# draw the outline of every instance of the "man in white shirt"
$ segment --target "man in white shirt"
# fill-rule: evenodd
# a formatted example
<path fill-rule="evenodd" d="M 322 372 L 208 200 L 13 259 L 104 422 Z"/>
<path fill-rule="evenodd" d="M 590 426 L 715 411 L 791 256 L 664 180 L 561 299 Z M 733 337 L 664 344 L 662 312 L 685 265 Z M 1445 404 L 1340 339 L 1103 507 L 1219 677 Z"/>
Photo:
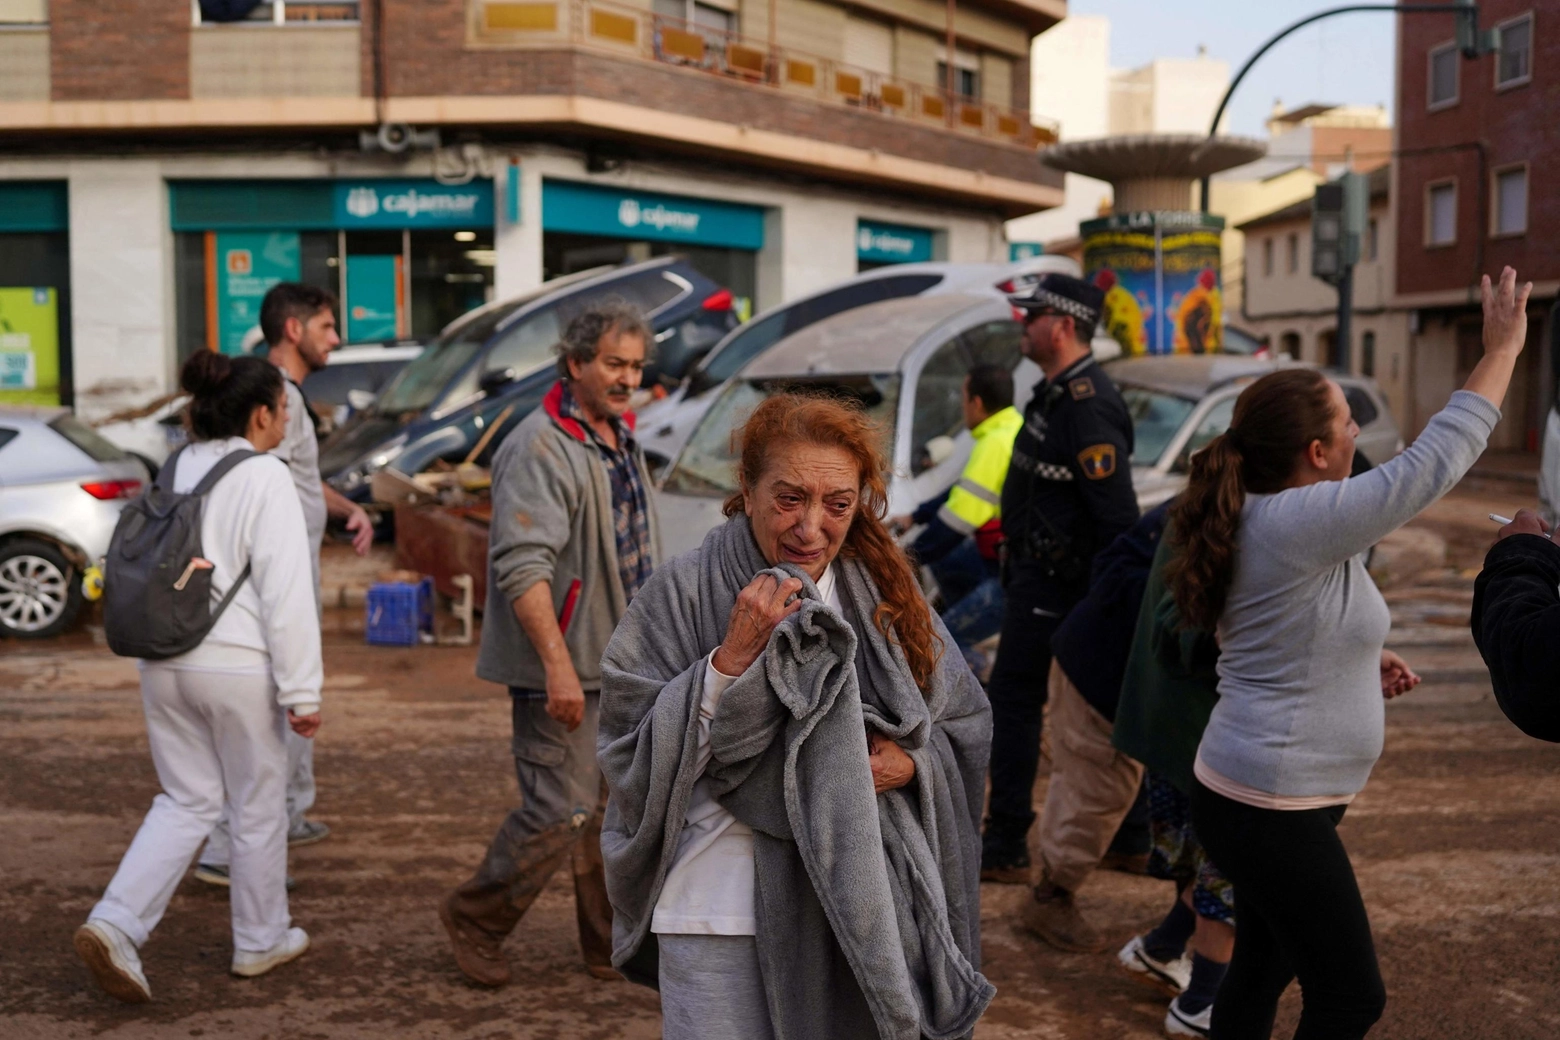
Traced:
<path fill-rule="evenodd" d="M 301 283 L 280 283 L 269 290 L 261 305 L 260 324 L 269 348 L 268 359 L 283 372 L 289 420 L 282 443 L 271 452 L 286 462 L 303 509 L 310 548 L 317 611 L 319 607 L 320 551 L 328 517 L 343 520 L 359 556 L 367 554 L 373 540 L 373 525 L 365 510 L 322 481 L 318 460 L 318 420 L 299 386 L 311 373 L 326 367 L 329 353 L 339 345 L 333 293 Z M 316 799 L 313 765 L 313 742 L 288 733 L 287 740 L 289 774 L 287 784 L 289 847 L 322 841 L 331 832 L 327 824 L 304 817 Z M 227 885 L 230 842 L 227 820 L 224 815 L 199 858 L 195 877 L 212 884 Z"/>

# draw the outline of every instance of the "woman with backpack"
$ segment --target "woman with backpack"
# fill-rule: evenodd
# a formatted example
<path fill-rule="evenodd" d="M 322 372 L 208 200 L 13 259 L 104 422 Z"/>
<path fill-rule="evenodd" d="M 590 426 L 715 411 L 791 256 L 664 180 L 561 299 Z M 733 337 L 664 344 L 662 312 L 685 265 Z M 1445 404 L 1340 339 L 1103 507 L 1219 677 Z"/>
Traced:
<path fill-rule="evenodd" d="M 1411 690 L 1420 679 L 1386 644 L 1391 612 L 1363 566 L 1365 551 L 1452 489 L 1484 451 L 1525 339 L 1530 284 L 1519 289 L 1508 266 L 1497 290 L 1483 279 L 1484 354 L 1464 384 L 1405 452 L 1358 477 L 1350 477 L 1358 430 L 1340 386 L 1315 369 L 1286 368 L 1259 379 L 1240 393 L 1229 430 L 1192 457 L 1188 487 L 1171 509 L 1172 557 L 1165 574 L 1184 626 L 1216 631 L 1218 695 L 1194 758 L 1190 802 L 1194 830 L 1237 895 L 1234 954 L 1213 1006 L 1210 1035 L 1215 1040 L 1268 1040 L 1281 993 L 1298 978 L 1304 1003 L 1295 1040 L 1360 1040 L 1381 1016 L 1386 999 L 1367 914 L 1337 825 L 1383 751 L 1385 700 Z"/>
<path fill-rule="evenodd" d="M 266 360 L 201 351 L 181 369 L 181 385 L 192 397 L 186 414 L 192 442 L 170 459 L 134 520 L 122 519 L 108 561 L 106 582 L 113 587 L 116 561 L 132 557 L 116 547 L 154 526 L 192 496 L 201 497 L 199 512 L 199 555 L 157 563 L 146 582 L 167 582 L 210 602 L 188 603 L 198 615 L 196 646 L 171 656 L 144 651 L 140 664 L 142 696 L 152 757 L 162 787 L 101 900 L 75 934 L 74 946 L 104 990 L 124 1002 L 144 1002 L 151 997 L 138 955 L 226 803 L 231 812 L 233 839 L 231 905 L 234 948 L 231 971 L 238 976 L 260 975 L 306 951 L 308 934 L 290 925 L 286 889 L 285 728 L 311 738 L 320 726 L 321 650 L 309 545 L 301 506 L 285 463 L 266 453 L 281 442 L 287 419 L 281 372 Z M 173 623 L 137 615 L 109 595 L 104 608 L 111 644 L 155 645 Z M 150 604 L 176 593 L 146 586 L 142 598 Z M 186 615 L 186 601 L 172 599 L 174 614 Z M 131 565 L 120 570 L 131 581 Z"/>

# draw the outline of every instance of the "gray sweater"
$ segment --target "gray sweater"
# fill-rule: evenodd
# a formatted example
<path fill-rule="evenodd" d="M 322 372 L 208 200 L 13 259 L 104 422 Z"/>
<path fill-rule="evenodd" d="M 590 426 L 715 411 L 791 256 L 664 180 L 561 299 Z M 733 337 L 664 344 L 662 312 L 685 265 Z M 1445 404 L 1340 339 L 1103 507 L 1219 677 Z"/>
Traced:
<path fill-rule="evenodd" d="M 1361 476 L 1246 497 L 1237 538 L 1237 567 L 1218 631 L 1222 653 L 1218 666 L 1220 699 L 1203 734 L 1198 757 L 1221 776 L 1261 791 L 1284 796 L 1350 796 L 1363 788 L 1384 744 L 1384 702 L 1380 685 L 1380 657 L 1390 626 L 1390 611 L 1365 569 L 1363 553 L 1451 489 L 1479 457 L 1501 412 L 1477 393 L 1458 391 L 1405 452 Z"/>
<path fill-rule="evenodd" d="M 554 609 L 579 680 L 585 690 L 600 689 L 600 658 L 628 604 L 619 574 L 610 482 L 596 447 L 573 422 L 556 414 L 556 386 L 544 403 L 507 435 L 494 456 L 487 595 L 476 674 L 483 679 L 520 689 L 545 690 L 546 673 L 539 656 L 514 615 L 513 603 L 538 582 L 550 581 Z M 653 560 L 660 560 L 658 523 L 652 498 L 649 518 Z M 638 446 L 634 454 L 645 488 L 651 487 Z"/>

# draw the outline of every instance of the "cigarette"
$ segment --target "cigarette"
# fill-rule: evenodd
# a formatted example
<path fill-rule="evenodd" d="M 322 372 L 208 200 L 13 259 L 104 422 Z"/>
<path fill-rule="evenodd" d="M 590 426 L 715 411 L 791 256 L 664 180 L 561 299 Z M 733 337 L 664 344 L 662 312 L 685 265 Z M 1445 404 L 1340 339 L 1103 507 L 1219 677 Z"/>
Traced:
<path fill-rule="evenodd" d="M 1512 524 L 1513 519 L 1493 513 L 1488 513 L 1488 519 L 1502 526 Z"/>

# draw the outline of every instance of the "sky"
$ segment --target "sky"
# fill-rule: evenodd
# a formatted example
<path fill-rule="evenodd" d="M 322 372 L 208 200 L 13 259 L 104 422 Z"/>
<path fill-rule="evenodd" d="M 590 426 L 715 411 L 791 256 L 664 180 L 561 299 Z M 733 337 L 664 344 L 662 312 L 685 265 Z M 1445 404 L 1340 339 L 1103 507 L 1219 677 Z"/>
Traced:
<path fill-rule="evenodd" d="M 1313 101 L 1393 107 L 1395 16 L 1388 12 L 1359 12 L 1333 16 L 1287 37 L 1261 58 L 1237 89 L 1229 107 L 1229 132 L 1265 137 L 1265 121 L 1276 97 L 1289 109 Z M 1111 64 L 1117 68 L 1134 68 L 1160 57 L 1195 57 L 1199 45 L 1206 45 L 1210 57 L 1227 61 L 1232 78 L 1247 58 L 1271 36 L 1311 13 L 1342 4 L 1345 0 L 1068 0 L 1069 13 L 1107 16 L 1111 22 Z"/>

